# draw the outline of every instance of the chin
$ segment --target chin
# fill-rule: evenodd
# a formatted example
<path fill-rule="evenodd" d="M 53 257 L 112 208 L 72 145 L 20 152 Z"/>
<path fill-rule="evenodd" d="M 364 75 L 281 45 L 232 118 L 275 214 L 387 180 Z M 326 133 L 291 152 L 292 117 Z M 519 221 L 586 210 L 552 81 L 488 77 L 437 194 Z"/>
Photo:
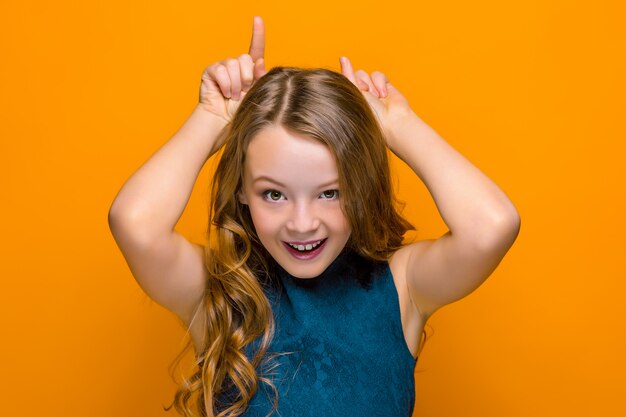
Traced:
<path fill-rule="evenodd" d="M 328 267 L 331 263 L 325 264 L 319 264 L 307 266 L 301 265 L 294 265 L 290 262 L 288 265 L 282 264 L 281 265 L 288 273 L 294 277 L 302 279 L 309 279 L 314 278 L 322 274 Z"/>

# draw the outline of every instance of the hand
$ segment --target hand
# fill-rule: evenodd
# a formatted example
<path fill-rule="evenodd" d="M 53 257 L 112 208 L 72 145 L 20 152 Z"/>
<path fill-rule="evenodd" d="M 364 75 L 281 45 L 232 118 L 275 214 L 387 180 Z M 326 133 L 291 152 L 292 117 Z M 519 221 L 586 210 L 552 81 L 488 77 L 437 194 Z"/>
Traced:
<path fill-rule="evenodd" d="M 253 32 L 248 54 L 243 54 L 236 58 L 230 58 L 215 63 L 207 67 L 202 73 L 199 100 L 200 106 L 205 110 L 228 122 L 230 121 L 242 99 L 255 81 L 262 77 L 266 72 L 264 61 L 265 38 L 264 25 L 261 17 L 255 17 L 253 23 Z"/>
<path fill-rule="evenodd" d="M 394 134 L 394 128 L 399 126 L 410 118 L 418 118 L 411 108 L 407 100 L 388 80 L 385 74 L 378 71 L 373 72 L 370 77 L 365 71 L 361 70 L 354 72 L 350 60 L 346 57 L 340 57 L 342 73 L 346 77 L 361 90 L 365 98 L 376 115 L 379 121 L 387 142 L 387 146 L 394 152 L 394 142 L 396 138 Z"/>

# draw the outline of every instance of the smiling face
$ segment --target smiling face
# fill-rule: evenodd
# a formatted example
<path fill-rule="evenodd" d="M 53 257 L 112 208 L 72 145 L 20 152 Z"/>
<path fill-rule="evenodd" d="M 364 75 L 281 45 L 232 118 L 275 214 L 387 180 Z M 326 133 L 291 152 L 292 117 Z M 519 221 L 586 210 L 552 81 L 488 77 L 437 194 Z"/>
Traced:
<path fill-rule="evenodd" d="M 334 158 L 327 146 L 315 139 L 291 134 L 280 126 L 273 125 L 260 131 L 249 143 L 245 158 L 243 188 L 239 196 L 241 202 L 248 205 L 258 237 L 271 256 L 290 274 L 299 278 L 312 278 L 321 274 L 339 256 L 350 236 L 350 225 L 341 208 L 338 172 Z"/>

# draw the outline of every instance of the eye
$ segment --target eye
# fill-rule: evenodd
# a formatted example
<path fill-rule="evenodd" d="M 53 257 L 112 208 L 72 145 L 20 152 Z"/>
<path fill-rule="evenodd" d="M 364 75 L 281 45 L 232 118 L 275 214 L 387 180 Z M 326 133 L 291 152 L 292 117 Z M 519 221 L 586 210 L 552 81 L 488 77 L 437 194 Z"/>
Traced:
<path fill-rule="evenodd" d="M 274 190 L 268 190 L 263 193 L 263 195 L 266 200 L 273 201 L 278 201 L 284 198 L 283 194 L 281 192 Z"/>
<path fill-rule="evenodd" d="M 320 197 L 324 198 L 325 199 L 334 199 L 338 198 L 339 194 L 339 191 L 335 189 L 336 190 L 327 190 L 321 193 Z"/>

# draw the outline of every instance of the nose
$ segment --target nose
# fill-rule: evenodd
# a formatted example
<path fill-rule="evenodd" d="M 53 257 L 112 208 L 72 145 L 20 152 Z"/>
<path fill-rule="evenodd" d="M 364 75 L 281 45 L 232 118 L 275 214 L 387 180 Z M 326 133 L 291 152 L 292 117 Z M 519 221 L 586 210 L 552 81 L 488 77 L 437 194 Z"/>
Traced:
<path fill-rule="evenodd" d="M 310 204 L 304 202 L 293 205 L 290 216 L 286 224 L 288 230 L 301 234 L 305 234 L 316 231 L 320 224 L 320 220 L 314 207 Z"/>

